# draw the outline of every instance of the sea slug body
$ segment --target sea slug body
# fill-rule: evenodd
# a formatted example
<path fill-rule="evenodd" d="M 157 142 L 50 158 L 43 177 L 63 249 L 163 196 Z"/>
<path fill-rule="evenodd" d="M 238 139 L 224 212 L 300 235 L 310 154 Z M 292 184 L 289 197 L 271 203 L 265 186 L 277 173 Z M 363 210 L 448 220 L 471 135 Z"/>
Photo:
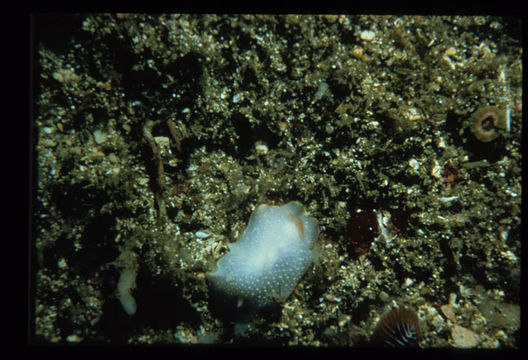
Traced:
<path fill-rule="evenodd" d="M 251 216 L 246 229 L 238 241 L 229 245 L 229 252 L 217 262 L 217 270 L 207 275 L 217 297 L 221 297 L 225 302 L 237 307 L 252 311 L 271 305 L 275 299 L 286 299 L 293 291 L 301 278 L 313 261 L 312 245 L 318 238 L 318 225 L 315 219 L 306 215 L 303 205 L 298 202 L 291 202 L 279 207 L 264 205 L 260 205 Z"/>

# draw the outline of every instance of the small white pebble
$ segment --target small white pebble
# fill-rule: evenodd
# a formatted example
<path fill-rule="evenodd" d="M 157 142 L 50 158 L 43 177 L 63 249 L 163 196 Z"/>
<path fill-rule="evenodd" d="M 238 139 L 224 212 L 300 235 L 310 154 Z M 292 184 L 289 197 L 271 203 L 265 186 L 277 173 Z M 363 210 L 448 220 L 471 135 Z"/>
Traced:
<path fill-rule="evenodd" d="M 415 170 L 417 170 L 421 167 L 420 166 L 419 162 L 415 159 L 410 159 L 408 163 L 409 163 L 409 166 Z"/>
<path fill-rule="evenodd" d="M 52 134 L 54 132 L 55 128 L 53 127 L 44 127 L 42 128 L 45 133 L 48 134 Z"/>
<path fill-rule="evenodd" d="M 388 221 L 388 218 L 383 219 L 385 218 L 384 217 L 381 211 L 378 211 L 377 214 L 377 219 L 378 225 L 381 231 L 381 234 L 388 240 L 390 239 L 390 235 L 388 230 L 385 226 L 385 225 Z"/>
<path fill-rule="evenodd" d="M 57 264 L 60 269 L 64 269 L 68 267 L 66 260 L 64 258 L 60 258 Z"/>
<path fill-rule="evenodd" d="M 449 197 L 440 197 L 439 200 L 443 202 L 450 202 L 455 200 L 459 198 L 459 196 L 453 196 Z"/>
<path fill-rule="evenodd" d="M 403 287 L 406 288 L 410 286 L 414 283 L 414 280 L 410 279 L 411 278 L 407 278 L 404 280 Z"/>
<path fill-rule="evenodd" d="M 440 166 L 436 160 L 434 160 L 434 165 L 431 171 L 431 175 L 438 179 L 441 179 L 442 177 L 442 175 L 443 167 Z"/>
<path fill-rule="evenodd" d="M 83 339 L 77 335 L 75 334 L 70 334 L 66 339 L 67 342 L 72 343 L 78 343 L 82 341 Z"/>
<path fill-rule="evenodd" d="M 196 233 L 195 231 L 195 234 L 198 238 L 205 239 L 209 237 L 210 235 L 209 233 L 201 231 L 197 231 Z"/>
<path fill-rule="evenodd" d="M 450 56 L 445 55 L 441 57 L 443 58 L 442 59 L 447 63 L 445 64 L 448 64 L 451 69 L 454 70 L 456 69 L 456 64 L 448 57 Z"/>
<path fill-rule="evenodd" d="M 365 30 L 361 32 L 360 37 L 361 39 L 366 41 L 370 41 L 374 40 L 375 36 L 375 32 L 371 30 Z"/>
<path fill-rule="evenodd" d="M 450 56 L 454 56 L 456 53 L 456 49 L 453 47 L 449 47 L 447 50 L 446 48 L 445 55 Z"/>
<path fill-rule="evenodd" d="M 509 132 L 510 132 L 511 126 L 511 111 L 509 103 L 507 106 L 506 113 L 507 122 L 506 123 L 506 131 Z"/>
<path fill-rule="evenodd" d="M 322 82 L 319 86 L 314 96 L 314 101 L 313 99 L 312 104 L 321 99 L 326 92 L 328 90 L 329 86 L 326 82 Z"/>
<path fill-rule="evenodd" d="M 449 304 L 453 306 L 456 306 L 457 295 L 455 293 L 451 293 L 449 297 Z"/>
<path fill-rule="evenodd" d="M 255 145 L 255 150 L 256 148 L 257 153 L 262 154 L 267 154 L 267 153 L 269 150 L 267 145 L 261 142 L 257 142 Z"/>
<path fill-rule="evenodd" d="M 107 134 L 99 130 L 95 130 L 93 133 L 95 141 L 97 144 L 101 144 L 105 142 L 107 138 Z"/>
<path fill-rule="evenodd" d="M 443 328 L 445 321 L 440 314 L 438 314 L 434 316 L 431 322 L 433 326 L 437 329 Z"/>
<path fill-rule="evenodd" d="M 511 250 L 501 251 L 501 255 L 508 259 L 510 262 L 514 262 L 514 263 L 518 261 L 518 258 Z"/>

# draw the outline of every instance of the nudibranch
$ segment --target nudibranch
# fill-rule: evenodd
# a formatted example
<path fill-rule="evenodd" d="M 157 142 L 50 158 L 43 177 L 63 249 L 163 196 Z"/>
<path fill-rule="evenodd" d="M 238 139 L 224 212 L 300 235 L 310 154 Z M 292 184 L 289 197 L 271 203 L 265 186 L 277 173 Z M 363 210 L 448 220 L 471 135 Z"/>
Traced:
<path fill-rule="evenodd" d="M 272 304 L 274 301 L 286 299 L 293 291 L 299 281 L 313 261 L 313 256 L 312 246 L 318 238 L 319 227 L 315 219 L 306 215 L 303 205 L 298 202 L 291 202 L 281 206 L 260 205 L 250 217 L 247 227 L 241 237 L 236 242 L 229 244 L 229 252 L 218 261 L 216 270 L 207 275 L 215 295 L 221 297 L 223 302 L 231 304 L 233 308 L 252 312 Z"/>

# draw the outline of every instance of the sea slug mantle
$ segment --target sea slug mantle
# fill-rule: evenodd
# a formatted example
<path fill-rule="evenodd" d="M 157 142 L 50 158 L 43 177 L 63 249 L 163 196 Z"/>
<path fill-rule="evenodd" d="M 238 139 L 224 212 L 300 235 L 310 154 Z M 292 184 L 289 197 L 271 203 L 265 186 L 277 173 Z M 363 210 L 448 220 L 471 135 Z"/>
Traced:
<path fill-rule="evenodd" d="M 229 245 L 229 252 L 218 261 L 216 271 L 208 274 L 208 278 L 218 296 L 223 297 L 225 302 L 231 301 L 238 308 L 243 306 L 247 309 L 255 310 L 272 304 L 274 299 L 286 299 L 293 291 L 299 281 L 311 264 L 313 260 L 312 244 L 317 240 L 319 228 L 316 220 L 306 215 L 303 205 L 298 202 L 291 202 L 279 207 L 264 205 L 260 205 L 251 216 L 246 229 L 238 241 Z"/>

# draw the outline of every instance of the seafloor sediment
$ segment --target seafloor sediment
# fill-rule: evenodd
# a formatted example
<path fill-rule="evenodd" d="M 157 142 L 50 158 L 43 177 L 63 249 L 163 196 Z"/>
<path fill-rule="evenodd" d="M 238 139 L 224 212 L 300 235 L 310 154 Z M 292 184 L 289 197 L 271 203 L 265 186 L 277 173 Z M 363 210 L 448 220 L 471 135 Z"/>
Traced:
<path fill-rule="evenodd" d="M 493 17 L 388 16 L 176 15 L 101 14 L 93 15 L 34 15 L 33 179 L 30 317 L 33 322 L 32 343 L 192 343 L 332 346 L 367 346 L 380 316 L 399 305 L 415 310 L 421 323 L 420 347 L 518 348 L 520 340 L 520 270 L 522 83 L 520 19 Z M 243 231 L 251 213 L 260 203 L 280 204 L 297 199 L 320 224 L 317 259 L 287 300 L 279 302 L 274 310 L 256 317 L 240 335 L 231 322 L 213 311 L 205 275 Z M 488 143 L 475 136 L 471 123 L 473 114 L 484 106 L 497 106 L 506 121 L 501 127 L 481 118 L 481 130 L 498 132 Z M 352 225 L 364 218 L 357 213 L 380 217 L 386 229 L 371 242 Z M 118 300 L 130 294 L 137 305 L 126 313 Z M 131 286 L 117 292 L 119 276 L 125 270 Z"/>

